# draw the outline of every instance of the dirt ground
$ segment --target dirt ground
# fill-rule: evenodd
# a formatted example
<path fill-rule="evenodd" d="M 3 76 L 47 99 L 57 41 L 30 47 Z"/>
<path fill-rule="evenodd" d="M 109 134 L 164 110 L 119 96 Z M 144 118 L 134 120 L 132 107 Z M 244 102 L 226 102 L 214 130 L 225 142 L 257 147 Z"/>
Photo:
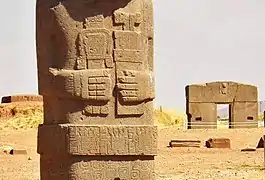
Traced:
<path fill-rule="evenodd" d="M 159 128 L 159 141 L 158 148 L 159 152 L 156 158 L 156 172 L 158 180 L 213 180 L 217 179 L 228 180 L 230 179 L 235 180 L 243 179 L 252 180 L 265 180 L 265 172 L 263 167 L 264 159 L 263 149 L 258 150 L 255 152 L 241 152 L 240 149 L 247 147 L 255 147 L 261 137 L 265 132 L 263 128 L 253 129 L 247 129 L 233 130 L 229 129 L 213 130 L 179 130 L 173 127 Z M 4 130 L 6 129 L 0 131 L 0 146 L 11 146 L 15 148 L 22 148 L 27 150 L 28 155 L 8 155 L 1 152 L 0 155 L 0 180 L 39 180 L 39 157 L 36 151 L 36 142 L 37 131 L 36 129 L 24 130 Z M 231 139 L 231 149 L 208 149 L 204 147 L 204 141 L 211 137 L 226 137 Z M 168 144 L 171 139 L 198 139 L 202 141 L 202 145 L 201 148 L 167 148 Z"/>

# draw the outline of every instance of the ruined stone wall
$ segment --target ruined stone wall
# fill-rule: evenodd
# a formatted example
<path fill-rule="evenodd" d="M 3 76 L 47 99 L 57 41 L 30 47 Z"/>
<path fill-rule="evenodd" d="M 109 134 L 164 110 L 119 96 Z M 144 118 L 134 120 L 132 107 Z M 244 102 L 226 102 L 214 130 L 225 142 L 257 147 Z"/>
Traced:
<path fill-rule="evenodd" d="M 50 0 L 37 0 L 37 47 L 39 91 L 44 98 L 44 123 L 39 127 L 38 138 L 38 152 L 41 156 L 40 164 L 42 180 L 76 179 L 97 179 L 102 180 L 119 178 L 123 179 L 154 180 L 154 158 L 156 154 L 157 138 L 157 130 L 154 125 L 153 110 L 154 88 L 153 65 L 153 9 L 151 0 L 68 0 L 64 1 Z"/>
<path fill-rule="evenodd" d="M 186 87 L 186 96 L 187 104 L 186 108 L 189 124 L 189 128 L 217 128 L 217 104 L 231 104 L 231 128 L 254 127 L 258 127 L 258 96 L 257 87 L 249 85 L 241 84 L 233 82 L 213 82 L 211 83 L 190 85 Z"/>
<path fill-rule="evenodd" d="M 34 101 L 43 101 L 43 100 L 42 96 L 38 95 L 12 95 L 10 96 L 6 96 L 2 97 L 1 103 L 8 103 L 19 102 Z"/>

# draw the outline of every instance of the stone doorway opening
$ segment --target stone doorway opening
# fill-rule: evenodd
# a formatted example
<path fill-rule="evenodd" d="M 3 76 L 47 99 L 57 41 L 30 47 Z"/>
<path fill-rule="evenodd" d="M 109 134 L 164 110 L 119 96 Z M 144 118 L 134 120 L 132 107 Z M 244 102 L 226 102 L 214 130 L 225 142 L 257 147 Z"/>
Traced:
<path fill-rule="evenodd" d="M 231 126 L 231 104 L 224 104 L 220 103 L 222 104 L 216 104 L 217 106 L 217 129 L 229 129 Z"/>

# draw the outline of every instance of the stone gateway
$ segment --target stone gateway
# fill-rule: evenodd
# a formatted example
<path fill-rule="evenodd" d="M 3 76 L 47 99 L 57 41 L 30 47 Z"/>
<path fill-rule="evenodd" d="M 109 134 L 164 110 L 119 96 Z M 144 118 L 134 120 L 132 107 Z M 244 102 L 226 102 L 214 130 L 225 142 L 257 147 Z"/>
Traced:
<path fill-rule="evenodd" d="M 253 128 L 258 127 L 258 92 L 257 87 L 250 85 L 242 84 L 234 82 L 228 82 L 224 81 L 222 82 L 214 82 L 203 84 L 198 84 L 190 85 L 186 86 L 186 111 L 188 119 L 188 129 L 198 129 L 209 128 L 207 129 L 217 128 L 217 104 L 229 104 L 229 128 Z"/>

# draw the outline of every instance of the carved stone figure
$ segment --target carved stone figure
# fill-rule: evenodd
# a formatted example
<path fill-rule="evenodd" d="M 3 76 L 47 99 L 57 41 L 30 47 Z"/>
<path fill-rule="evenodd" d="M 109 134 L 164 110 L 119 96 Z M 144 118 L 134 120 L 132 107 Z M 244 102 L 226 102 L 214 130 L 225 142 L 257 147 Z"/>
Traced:
<path fill-rule="evenodd" d="M 152 0 L 37 0 L 37 48 L 39 91 L 44 101 L 44 124 L 39 126 L 38 143 L 38 151 L 41 156 L 41 179 L 57 180 L 62 179 L 112 179 L 116 178 L 125 179 L 154 179 L 154 156 L 156 155 L 157 133 L 153 117 L 154 82 L 153 71 L 153 13 Z"/>

